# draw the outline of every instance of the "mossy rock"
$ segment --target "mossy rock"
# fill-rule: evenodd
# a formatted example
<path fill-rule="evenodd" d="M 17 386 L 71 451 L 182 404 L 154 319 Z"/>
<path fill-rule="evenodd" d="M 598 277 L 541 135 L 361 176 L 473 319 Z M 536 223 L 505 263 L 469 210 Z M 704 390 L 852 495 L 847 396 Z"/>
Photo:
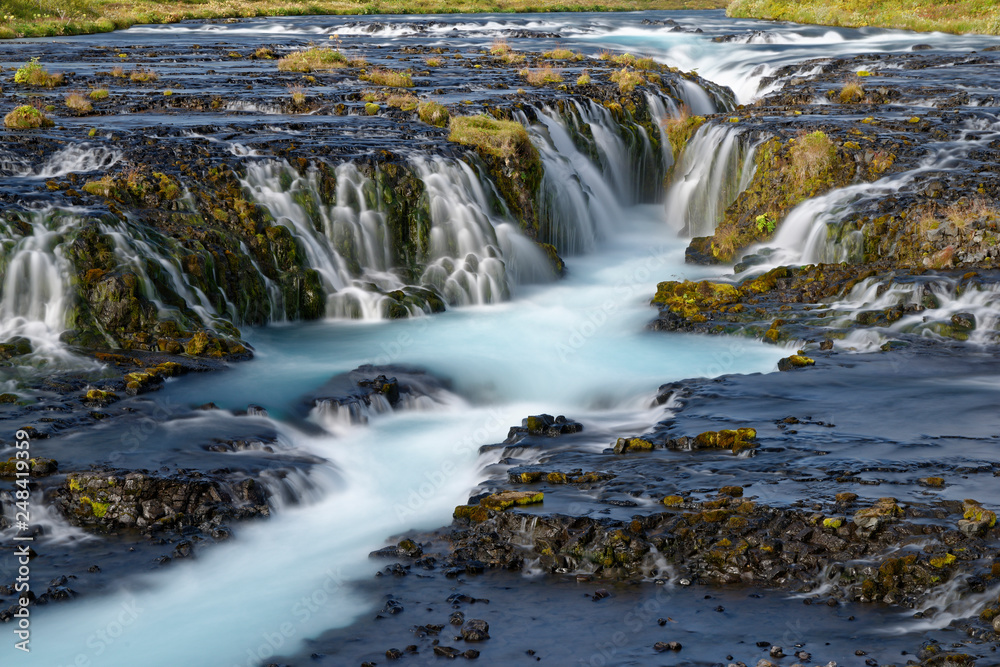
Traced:
<path fill-rule="evenodd" d="M 653 443 L 648 440 L 640 438 L 619 438 L 614 447 L 614 454 L 623 454 L 627 452 L 644 451 L 652 451 L 655 447 Z"/>
<path fill-rule="evenodd" d="M 21 462 L 27 464 L 27 471 L 31 477 L 39 477 L 53 474 L 57 471 L 58 465 L 57 461 L 50 459 L 40 458 L 32 458 Z M 5 461 L 0 463 L 0 477 L 12 478 L 16 477 L 19 470 L 18 459 L 12 457 Z M 20 472 L 25 471 L 22 465 Z"/>
<path fill-rule="evenodd" d="M 816 364 L 814 360 L 805 356 L 796 354 L 779 360 L 778 363 L 778 371 L 790 371 L 795 369 L 813 365 Z"/>
<path fill-rule="evenodd" d="M 505 510 L 511 507 L 542 503 L 545 495 L 541 492 L 506 491 L 491 495 L 480 501 L 480 505 L 488 509 L 499 510 Z"/>

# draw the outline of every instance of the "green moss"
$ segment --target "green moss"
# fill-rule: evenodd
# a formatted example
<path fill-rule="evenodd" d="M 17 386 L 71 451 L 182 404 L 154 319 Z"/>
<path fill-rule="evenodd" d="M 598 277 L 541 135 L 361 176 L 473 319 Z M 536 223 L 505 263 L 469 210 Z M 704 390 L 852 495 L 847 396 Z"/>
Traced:
<path fill-rule="evenodd" d="M 11 129 L 36 129 L 53 126 L 54 122 L 46 115 L 31 105 L 22 105 L 9 112 L 4 118 L 4 126 Z"/>
<path fill-rule="evenodd" d="M 954 565 L 957 561 L 957 557 L 949 553 L 942 557 L 931 558 L 929 562 L 932 567 L 939 568 L 945 568 Z"/>
<path fill-rule="evenodd" d="M 420 103 L 417 107 L 417 112 L 420 119 L 425 123 L 439 127 L 443 127 L 448 124 L 450 118 L 450 114 L 447 108 L 437 102 L 429 101 Z"/>
<path fill-rule="evenodd" d="M 825 518 L 823 521 L 823 527 L 831 529 L 836 529 L 840 528 L 843 524 L 843 518 Z"/>

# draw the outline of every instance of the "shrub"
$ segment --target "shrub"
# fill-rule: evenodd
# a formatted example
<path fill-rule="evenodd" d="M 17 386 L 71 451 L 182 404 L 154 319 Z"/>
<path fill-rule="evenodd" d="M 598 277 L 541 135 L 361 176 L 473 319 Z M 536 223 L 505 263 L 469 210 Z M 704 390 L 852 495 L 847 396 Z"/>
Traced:
<path fill-rule="evenodd" d="M 77 113 L 82 114 L 91 112 L 93 109 L 92 105 L 86 96 L 78 92 L 71 92 L 65 96 L 64 100 L 67 107 Z"/>
<path fill-rule="evenodd" d="M 390 106 L 398 108 L 404 111 L 410 111 L 417 109 L 419 102 L 416 96 L 409 94 L 395 94 L 390 96 L 386 99 L 386 103 Z"/>
<path fill-rule="evenodd" d="M 535 86 L 540 86 L 546 83 L 557 83 L 562 82 L 563 78 L 559 72 L 555 70 L 550 66 L 543 66 L 545 67 L 534 69 L 524 69 L 520 70 L 519 74 L 525 77 L 529 84 Z"/>
<path fill-rule="evenodd" d="M 351 64 L 348 58 L 338 50 L 327 48 L 311 48 L 305 50 L 292 53 L 278 60 L 278 69 L 282 71 L 309 72 L 316 70 L 329 70 L 347 67 Z"/>
<path fill-rule="evenodd" d="M 522 124 L 512 121 L 502 121 L 486 115 L 462 116 L 451 118 L 449 140 L 461 144 L 475 147 L 482 152 L 500 158 L 509 158 L 521 152 L 532 152 L 533 148 L 526 130 Z"/>
<path fill-rule="evenodd" d="M 443 127 L 448 123 L 450 116 L 448 109 L 439 103 L 431 101 L 427 101 L 419 104 L 417 108 L 418 115 L 423 122 L 439 127 Z"/>
<path fill-rule="evenodd" d="M 126 76 L 123 66 L 114 66 L 110 72 L 113 77 L 118 78 L 125 78 Z"/>
<path fill-rule="evenodd" d="M 29 105 L 22 105 L 9 112 L 4 118 L 4 124 L 7 128 L 16 129 L 35 129 L 43 127 L 50 127 L 54 125 L 53 121 L 40 111 L 34 107 Z"/>
<path fill-rule="evenodd" d="M 501 56 L 507 53 L 511 52 L 511 48 L 504 38 L 496 38 L 492 44 L 489 53 L 494 56 Z"/>
<path fill-rule="evenodd" d="M 584 59 L 584 55 L 575 53 L 568 49 L 556 49 L 542 54 L 544 58 L 555 60 L 565 60 L 580 61 Z"/>
<path fill-rule="evenodd" d="M 853 104 L 861 102 L 864 97 L 864 89 L 860 81 L 850 81 L 844 85 L 839 94 L 839 100 L 841 104 Z"/>
<path fill-rule="evenodd" d="M 671 146 L 673 155 L 676 160 L 687 143 L 700 126 L 707 120 L 701 116 L 692 116 L 689 107 L 682 105 L 679 116 L 667 119 L 664 124 L 664 129 Z"/>
<path fill-rule="evenodd" d="M 832 167 L 836 158 L 836 147 L 830 138 L 822 131 L 816 131 L 798 138 L 795 144 L 790 150 L 793 173 L 799 185 L 804 186 L 811 180 L 821 176 Z"/>
<path fill-rule="evenodd" d="M 154 71 L 144 68 L 139 68 L 134 70 L 130 73 L 128 78 L 133 82 L 144 83 L 154 82 L 158 80 L 158 76 Z"/>
<path fill-rule="evenodd" d="M 275 52 L 271 49 L 267 47 L 262 47 L 257 49 L 254 53 L 252 57 L 256 59 L 267 59 L 269 60 L 277 58 Z"/>
<path fill-rule="evenodd" d="M 392 87 L 412 87 L 414 84 L 410 74 L 405 72 L 398 72 L 381 68 L 374 68 L 359 78 L 374 84 Z"/>
<path fill-rule="evenodd" d="M 610 79 L 614 82 L 618 84 L 620 92 L 626 94 L 632 92 L 637 85 L 643 84 L 647 81 L 637 72 L 626 68 L 615 71 L 610 75 Z"/>
<path fill-rule="evenodd" d="M 30 61 L 16 71 L 14 79 L 15 83 L 38 87 L 47 87 L 51 88 L 63 83 L 64 77 L 62 73 L 51 74 L 38 62 L 38 58 L 32 58 Z"/>

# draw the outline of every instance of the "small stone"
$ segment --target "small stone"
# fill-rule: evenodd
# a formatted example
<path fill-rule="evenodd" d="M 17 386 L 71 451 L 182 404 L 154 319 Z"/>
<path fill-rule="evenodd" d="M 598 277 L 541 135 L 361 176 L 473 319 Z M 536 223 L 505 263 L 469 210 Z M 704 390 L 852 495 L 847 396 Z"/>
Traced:
<path fill-rule="evenodd" d="M 455 611 L 450 616 L 449 623 L 452 625 L 460 626 L 465 622 L 464 615 L 461 611 Z"/>
<path fill-rule="evenodd" d="M 433 651 L 435 655 L 448 658 L 453 659 L 461 655 L 461 652 L 456 649 L 452 647 L 442 646 L 439 645 L 434 647 Z"/>
<path fill-rule="evenodd" d="M 655 651 L 659 652 L 672 651 L 677 651 L 681 650 L 682 646 L 679 642 L 674 641 L 670 642 L 656 642 L 653 647 Z"/>
<path fill-rule="evenodd" d="M 387 659 L 391 660 L 395 660 L 399 659 L 403 657 L 403 653 L 399 649 L 393 648 L 389 648 L 385 654 Z"/>
<path fill-rule="evenodd" d="M 462 656 L 469 660 L 476 659 L 480 656 L 480 652 L 474 649 L 469 649 L 462 653 Z"/>
<path fill-rule="evenodd" d="M 993 619 L 993 628 L 995 632 L 1000 633 L 1000 616 L 998 616 Z"/>
<path fill-rule="evenodd" d="M 779 646 L 775 645 L 776 646 L 771 646 L 769 651 L 769 655 L 774 658 L 779 658 L 784 657 L 783 649 Z"/>
<path fill-rule="evenodd" d="M 485 620 L 479 619 L 470 619 L 461 630 L 461 634 L 465 641 L 475 642 L 488 640 L 490 638 L 489 631 L 489 625 Z"/>

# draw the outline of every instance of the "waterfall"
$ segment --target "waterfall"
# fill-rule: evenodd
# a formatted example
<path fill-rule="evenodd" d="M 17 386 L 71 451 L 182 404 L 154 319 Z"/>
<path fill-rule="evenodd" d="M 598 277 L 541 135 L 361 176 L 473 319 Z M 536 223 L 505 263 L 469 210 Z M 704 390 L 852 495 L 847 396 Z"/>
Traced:
<path fill-rule="evenodd" d="M 516 224 L 509 218 L 491 214 L 491 206 L 482 182 L 472 169 L 463 162 L 437 158 L 414 157 L 411 161 L 425 186 L 431 218 L 429 256 L 421 280 L 423 286 L 433 288 L 452 305 L 486 304 L 508 299 L 512 287 L 518 284 L 551 280 L 552 270 L 544 253 L 533 243 L 522 235 Z"/>
<path fill-rule="evenodd" d="M 166 282 L 168 287 L 179 297 L 184 306 L 194 312 L 205 327 L 214 329 L 218 326 L 219 315 L 206 294 L 199 288 L 190 284 L 179 263 L 177 250 L 171 242 L 152 234 L 142 234 L 136 225 L 119 220 L 99 222 L 100 231 L 113 242 L 115 255 L 119 266 L 126 267 L 138 276 L 143 296 L 157 307 L 160 319 L 175 319 L 180 315 L 178 308 L 167 303 L 165 296 L 160 293 L 157 285 Z M 235 307 L 226 298 L 220 289 L 219 293 L 227 305 L 227 313 L 231 318 L 238 319 Z"/>
<path fill-rule="evenodd" d="M 36 348 L 57 349 L 59 335 L 66 329 L 70 306 L 69 287 L 73 271 L 70 261 L 64 256 L 62 247 L 66 234 L 78 224 L 78 218 L 51 209 L 31 213 L 28 221 L 12 220 L 5 216 L 0 217 L 0 245 L 3 249 L 0 266 L 3 271 L 3 279 L 0 294 L 0 342 L 18 336 L 28 338 Z"/>
<path fill-rule="evenodd" d="M 538 114 L 538 123 L 529 127 L 533 143 L 539 151 L 543 163 L 544 173 L 539 195 L 539 213 L 542 239 L 556 246 L 564 254 L 573 255 L 591 251 L 598 240 L 608 235 L 614 221 L 621 219 L 622 211 L 619 198 L 606 180 L 602 171 L 577 149 L 562 119 L 549 110 Z"/>
<path fill-rule="evenodd" d="M 775 262 L 800 264 L 819 263 L 860 262 L 863 258 L 863 236 L 860 230 L 843 231 L 843 224 L 852 212 L 858 210 L 861 203 L 898 193 L 913 183 L 919 175 L 929 172 L 948 171 L 960 166 L 961 160 L 976 144 L 966 141 L 959 144 L 951 144 L 934 151 L 912 170 L 890 175 L 872 183 L 854 184 L 802 202 L 787 215 L 776 236 L 769 244 L 780 249 L 774 256 Z M 985 141 L 995 138 L 991 135 Z"/>
<path fill-rule="evenodd" d="M 398 290 L 405 285 L 391 270 L 391 258 L 384 213 L 369 205 L 375 194 L 374 184 L 351 163 L 344 163 L 336 168 L 336 204 L 326 204 L 321 193 L 318 172 L 312 167 L 304 177 L 283 161 L 248 161 L 243 183 L 255 200 L 266 207 L 277 223 L 287 228 L 303 248 L 308 265 L 319 273 L 327 294 L 326 315 L 333 318 L 382 319 L 385 314 L 382 303 L 387 299 L 383 292 Z M 419 309 L 410 305 L 407 312 L 418 315 Z"/>
<path fill-rule="evenodd" d="M 672 182 L 666 197 L 666 211 L 668 224 L 675 226 L 683 236 L 707 236 L 712 234 L 724 215 L 726 209 L 749 184 L 754 174 L 754 155 L 757 143 L 735 128 L 726 125 L 704 124 L 691 139 L 674 167 Z"/>

